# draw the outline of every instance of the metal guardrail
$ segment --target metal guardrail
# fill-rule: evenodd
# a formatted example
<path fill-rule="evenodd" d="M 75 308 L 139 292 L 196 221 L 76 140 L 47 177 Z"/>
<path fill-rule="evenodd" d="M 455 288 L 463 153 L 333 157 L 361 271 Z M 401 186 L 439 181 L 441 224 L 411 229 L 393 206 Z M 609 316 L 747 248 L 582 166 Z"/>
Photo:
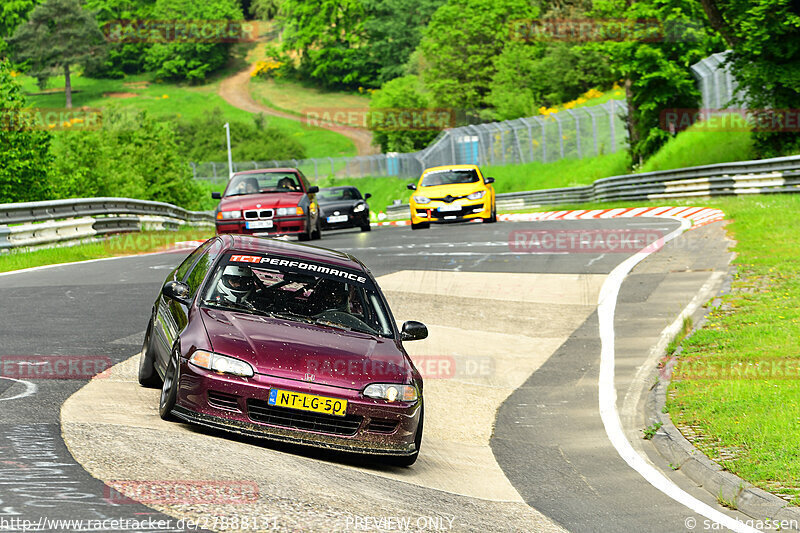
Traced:
<path fill-rule="evenodd" d="M 182 225 L 214 227 L 213 217 L 210 213 L 189 211 L 174 205 L 160 202 L 123 198 L 110 198 L 102 197 L 18 203 L 0 204 L 0 250 L 8 250 L 13 248 L 30 247 L 87 239 L 100 235 L 115 233 L 162 229 L 176 229 Z"/>
<path fill-rule="evenodd" d="M 726 163 L 602 178 L 587 186 L 497 194 L 497 205 L 499 210 L 520 210 L 546 205 L 598 202 L 627 201 L 769 193 L 800 193 L 800 155 L 769 159 Z M 390 220 L 408 219 L 409 213 L 409 204 L 388 206 L 387 215 Z"/>

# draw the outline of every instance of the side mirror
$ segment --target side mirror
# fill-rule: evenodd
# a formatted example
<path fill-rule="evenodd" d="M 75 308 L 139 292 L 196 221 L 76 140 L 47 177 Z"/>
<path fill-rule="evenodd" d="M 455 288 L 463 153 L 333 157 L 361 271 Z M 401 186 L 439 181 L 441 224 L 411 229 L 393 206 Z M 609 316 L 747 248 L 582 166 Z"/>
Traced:
<path fill-rule="evenodd" d="M 407 321 L 403 323 L 401 331 L 401 340 L 419 340 L 427 338 L 428 334 L 427 328 L 423 323 L 416 321 Z"/>
<path fill-rule="evenodd" d="M 408 184 L 407 187 L 410 190 L 416 190 L 417 188 L 416 184 Z"/>
<path fill-rule="evenodd" d="M 492 177 L 488 177 L 484 179 L 485 184 L 489 184 L 494 183 L 495 179 Z"/>
<path fill-rule="evenodd" d="M 317 186 L 312 186 L 308 189 L 307 193 L 310 194 L 314 194 L 319 192 L 319 187 Z"/>
<path fill-rule="evenodd" d="M 372 197 L 371 193 L 367 193 L 364 195 L 364 199 L 366 200 Z"/>
<path fill-rule="evenodd" d="M 176 281 L 168 281 L 162 288 L 162 294 L 166 297 L 188 307 L 191 303 L 189 286 L 184 283 Z"/>
<path fill-rule="evenodd" d="M 212 192 L 211 195 L 212 198 L 218 200 L 222 198 L 222 194 L 219 192 Z"/>

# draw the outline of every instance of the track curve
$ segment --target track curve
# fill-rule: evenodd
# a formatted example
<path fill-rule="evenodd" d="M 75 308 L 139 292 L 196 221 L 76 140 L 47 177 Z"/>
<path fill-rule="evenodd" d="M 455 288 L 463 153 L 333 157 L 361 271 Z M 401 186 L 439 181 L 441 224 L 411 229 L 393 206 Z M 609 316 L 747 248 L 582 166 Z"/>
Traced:
<path fill-rule="evenodd" d="M 207 517 L 228 518 L 254 513 L 273 518 L 278 530 L 380 530 L 376 522 L 364 529 L 366 518 L 406 517 L 430 520 L 417 529 L 527 531 L 681 530 L 687 517 L 702 518 L 663 496 L 623 464 L 603 434 L 597 411 L 596 371 L 599 360 L 595 308 L 600 285 L 625 254 L 509 254 L 509 230 L 529 228 L 675 228 L 678 223 L 654 219 L 445 226 L 422 232 L 382 227 L 370 233 L 327 233 L 322 245 L 352 251 L 375 272 L 399 320 L 418 318 L 432 326 L 430 342 L 406 344 L 413 357 L 457 356 L 492 370 L 425 381 L 427 401 L 432 408 L 418 467 L 395 469 L 362 463 L 359 459 L 233 437 L 157 419 L 155 392 L 134 385 L 135 354 L 154 294 L 167 272 L 183 255 L 156 255 L 59 267 L 0 278 L 0 293 L 6 306 L 8 329 L 0 332 L 3 355 L 40 355 L 107 354 L 115 364 L 108 378 L 91 381 L 39 380 L 36 394 L 0 403 L 6 425 L 0 431 L 0 446 L 10 451 L 0 508 L 33 519 L 43 511 L 59 517 L 110 516 L 150 516 L 170 519 Z M 718 223 L 693 233 L 643 264 L 627 280 L 620 298 L 619 396 L 624 398 L 656 333 L 676 314 L 704 281 L 724 263 L 725 246 Z M 260 497 L 250 507 L 167 503 L 112 505 L 106 499 L 110 489 L 95 477 L 112 485 L 114 480 L 256 480 Z M 80 488 L 84 500 L 52 497 L 46 509 L 18 496 L 37 478 L 23 479 L 33 460 L 19 443 L 38 437 L 52 443 L 50 453 L 60 472 L 41 473 L 47 483 L 62 480 Z M 18 395 L 23 385 L 0 383 L 0 400 Z M 703 492 L 676 478 L 694 496 L 708 500 Z M 632 435 L 642 428 L 629 425 L 625 429 Z"/>

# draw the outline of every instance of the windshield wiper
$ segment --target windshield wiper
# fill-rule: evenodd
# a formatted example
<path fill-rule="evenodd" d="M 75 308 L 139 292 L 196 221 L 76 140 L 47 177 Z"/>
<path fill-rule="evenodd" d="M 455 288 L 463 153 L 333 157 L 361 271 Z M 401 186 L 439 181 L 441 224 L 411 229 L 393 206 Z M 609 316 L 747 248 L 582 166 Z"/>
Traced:
<path fill-rule="evenodd" d="M 203 300 L 203 304 L 218 308 L 224 309 L 239 310 L 246 311 L 253 314 L 264 316 L 273 316 L 271 313 L 257 309 L 251 305 L 247 304 L 232 302 L 225 302 L 225 303 Z"/>
<path fill-rule="evenodd" d="M 296 314 L 289 312 L 276 312 L 271 315 L 277 318 L 283 318 L 292 321 L 299 321 L 311 324 L 315 322 L 308 317 Z"/>

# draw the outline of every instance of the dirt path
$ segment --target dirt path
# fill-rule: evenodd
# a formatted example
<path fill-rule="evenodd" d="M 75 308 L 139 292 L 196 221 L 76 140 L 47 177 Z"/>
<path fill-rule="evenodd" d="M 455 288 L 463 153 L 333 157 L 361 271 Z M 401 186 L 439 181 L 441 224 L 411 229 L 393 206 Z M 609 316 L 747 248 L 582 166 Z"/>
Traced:
<path fill-rule="evenodd" d="M 253 113 L 260 113 L 292 120 L 306 124 L 306 118 L 270 108 L 255 101 L 250 94 L 249 87 L 250 71 L 249 67 L 222 81 L 219 90 L 219 95 L 230 104 L 243 110 Z M 379 153 L 379 148 L 372 145 L 372 135 L 370 131 L 358 128 L 327 126 L 321 125 L 319 127 L 344 135 L 353 141 L 356 147 L 358 155 L 370 155 Z"/>

